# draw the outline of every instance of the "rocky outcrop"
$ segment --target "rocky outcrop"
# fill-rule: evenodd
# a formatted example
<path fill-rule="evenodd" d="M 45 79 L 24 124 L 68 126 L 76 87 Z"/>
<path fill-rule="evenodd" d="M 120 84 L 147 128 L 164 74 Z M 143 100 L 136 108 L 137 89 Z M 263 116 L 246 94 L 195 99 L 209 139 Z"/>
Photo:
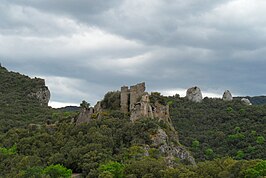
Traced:
<path fill-rule="evenodd" d="M 101 103 L 99 100 L 94 107 L 94 113 L 97 113 L 102 111 Z"/>
<path fill-rule="evenodd" d="M 145 83 L 140 83 L 129 88 L 126 86 L 121 87 L 120 98 L 120 109 L 122 113 L 126 114 L 130 114 L 130 119 L 133 123 L 142 118 L 157 119 L 166 123 L 167 129 L 167 133 L 158 125 L 157 133 L 154 134 L 154 131 L 150 136 L 153 143 L 152 145 L 144 145 L 145 155 L 149 154 L 148 150 L 152 147 L 158 149 L 165 158 L 169 165 L 170 166 L 174 165 L 177 157 L 183 160 L 188 160 L 191 164 L 195 165 L 195 161 L 194 159 L 187 150 L 187 149 L 180 145 L 178 135 L 173 126 L 170 118 L 169 107 L 168 105 L 164 105 L 164 101 L 160 101 L 160 94 L 155 96 L 154 94 L 149 95 L 145 90 Z M 96 117 L 97 119 L 101 118 L 101 114 L 103 110 L 108 108 L 101 107 L 101 102 L 99 102 L 92 108 L 83 110 L 76 119 L 76 124 L 79 124 L 89 122 Z"/>
<path fill-rule="evenodd" d="M 36 85 L 39 87 L 34 88 L 32 92 L 29 95 L 28 93 L 28 97 L 35 98 L 39 101 L 41 105 L 48 105 L 50 98 L 50 92 L 47 86 L 45 86 L 45 80 L 43 79 L 37 78 L 32 79 L 30 80 L 34 80 L 35 83 L 39 83 Z"/>
<path fill-rule="evenodd" d="M 252 105 L 252 104 L 249 99 L 245 98 L 242 98 L 241 101 L 243 103 L 246 105 Z"/>
<path fill-rule="evenodd" d="M 228 90 L 226 90 L 223 95 L 222 99 L 225 101 L 232 101 L 233 99 L 231 92 Z"/>
<path fill-rule="evenodd" d="M 202 100 L 202 95 L 201 91 L 199 87 L 195 86 L 196 87 L 189 88 L 186 93 L 186 98 L 191 101 L 196 102 L 201 102 Z"/>
<path fill-rule="evenodd" d="M 187 149 L 179 144 L 178 139 L 177 141 L 175 137 L 171 139 L 171 135 L 177 135 L 177 133 L 171 134 L 167 134 L 163 129 L 159 128 L 156 134 L 152 136 L 153 146 L 159 149 L 162 154 L 166 155 L 166 160 L 169 166 L 171 166 L 173 165 L 176 158 L 179 158 L 183 160 L 187 160 L 189 162 L 193 165 L 196 165 L 195 159 L 193 157 Z"/>
<path fill-rule="evenodd" d="M 143 95 L 140 101 L 140 102 L 135 103 L 133 107 L 132 105 L 131 113 L 131 117 L 130 118 L 132 122 L 134 122 L 139 119 L 143 117 L 148 117 L 154 119 L 154 115 L 152 106 L 150 104 L 149 96 L 150 95 L 146 94 L 144 95 Z"/>
<path fill-rule="evenodd" d="M 77 117 L 76 120 L 76 124 L 86 123 L 90 122 L 90 121 L 92 118 L 92 114 L 94 113 L 94 109 L 91 107 L 88 109 L 86 109 L 84 108 Z"/>
<path fill-rule="evenodd" d="M 49 87 L 43 86 L 43 87 L 39 89 L 35 89 L 37 90 L 33 92 L 28 95 L 29 97 L 33 97 L 37 99 L 40 103 L 42 105 L 48 105 L 50 98 L 50 92 L 48 88 Z"/>

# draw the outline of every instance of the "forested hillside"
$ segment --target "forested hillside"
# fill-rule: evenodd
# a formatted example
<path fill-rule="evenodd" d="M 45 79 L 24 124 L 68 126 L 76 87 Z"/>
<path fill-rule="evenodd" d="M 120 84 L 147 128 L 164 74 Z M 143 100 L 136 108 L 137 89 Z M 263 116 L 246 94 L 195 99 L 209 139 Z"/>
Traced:
<path fill-rule="evenodd" d="M 266 96 L 255 96 L 251 97 L 249 96 L 245 96 L 247 97 L 243 97 L 249 99 L 252 104 L 255 105 L 265 105 L 266 103 Z M 234 97 L 237 98 L 242 98 L 240 97 Z"/>
<path fill-rule="evenodd" d="M 221 157 L 230 156 L 236 159 L 266 159 L 266 152 L 265 150 L 266 144 L 265 140 L 266 136 L 266 105 L 256 105 L 248 106 L 243 104 L 240 100 L 224 101 L 221 99 L 214 99 L 206 98 L 200 103 L 194 103 L 183 98 L 177 97 L 169 97 L 168 100 L 171 106 L 171 117 L 175 127 L 178 130 L 180 139 L 183 144 L 190 148 L 190 149 L 198 160 L 205 160 Z"/>
<path fill-rule="evenodd" d="M 14 127 L 22 127 L 26 126 L 30 123 L 42 123 L 46 121 L 50 117 L 51 113 L 51 109 L 46 105 L 42 105 L 39 100 L 35 97 L 31 97 L 31 94 L 45 87 L 43 79 L 37 79 L 39 78 L 32 79 L 27 76 L 19 74 L 20 73 L 10 72 L 4 67 L 0 67 L 0 82 L 1 80 L 0 89 L 0 132 L 5 132 Z"/>
<path fill-rule="evenodd" d="M 20 74 L 8 71 L 1 66 L 0 71 L 1 86 L 0 91 L 0 170 L 0 177 L 71 177 L 71 173 L 76 173 L 83 177 L 120 178 L 126 177 L 131 178 L 165 178 L 216 177 L 220 178 L 235 177 L 259 177 L 266 176 L 266 154 L 265 150 L 266 126 L 266 105 L 252 106 L 246 106 L 240 100 L 228 101 L 206 98 L 200 103 L 194 103 L 178 96 L 165 97 L 156 92 L 151 95 L 151 101 L 170 105 L 171 123 L 177 132 L 179 137 L 168 124 L 155 118 L 142 118 L 134 123 L 130 121 L 129 114 L 122 113 L 119 109 L 119 96 L 117 92 L 108 92 L 102 101 L 103 109 L 99 115 L 94 114 L 90 122 L 77 124 L 75 121 L 79 114 L 76 110 L 68 109 L 56 110 L 42 104 L 38 99 L 31 97 L 30 93 L 34 92 L 40 88 L 44 87 L 42 80 L 30 78 Z M 166 154 L 162 153 L 154 141 L 159 128 L 163 129 L 167 135 L 175 135 L 164 140 L 168 144 L 176 143 L 187 147 L 196 160 L 197 166 L 185 160 L 177 158 L 170 164 Z M 81 110 L 86 109 L 81 104 Z M 167 137 L 162 134 L 162 138 Z"/>

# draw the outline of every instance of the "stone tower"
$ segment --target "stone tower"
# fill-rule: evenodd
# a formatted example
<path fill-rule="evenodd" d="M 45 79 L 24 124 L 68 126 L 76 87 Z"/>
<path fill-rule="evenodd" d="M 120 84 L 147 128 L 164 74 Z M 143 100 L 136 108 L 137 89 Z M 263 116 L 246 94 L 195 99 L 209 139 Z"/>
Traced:
<path fill-rule="evenodd" d="M 130 86 L 130 89 L 126 86 L 121 87 L 121 104 L 120 102 L 121 107 L 121 111 L 127 113 L 125 112 L 130 112 L 134 107 L 137 102 L 139 102 L 145 91 L 145 84 L 144 82 L 136 85 Z"/>
<path fill-rule="evenodd" d="M 139 84 L 138 84 L 130 87 L 130 109 L 129 107 L 130 111 L 131 111 L 134 106 L 141 98 L 145 91 L 145 84 L 144 82 Z"/>
<path fill-rule="evenodd" d="M 121 104 L 120 102 L 121 107 L 121 111 L 125 113 L 129 111 L 129 91 L 128 86 L 122 86 L 121 89 Z"/>

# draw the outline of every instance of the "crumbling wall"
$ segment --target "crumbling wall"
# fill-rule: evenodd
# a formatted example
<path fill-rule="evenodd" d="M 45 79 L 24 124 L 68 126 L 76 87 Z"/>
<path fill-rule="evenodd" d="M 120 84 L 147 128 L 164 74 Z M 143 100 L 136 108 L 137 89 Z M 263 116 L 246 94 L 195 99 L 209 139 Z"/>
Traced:
<path fill-rule="evenodd" d="M 146 88 L 145 87 L 145 83 L 143 82 L 144 83 L 140 83 L 136 85 L 131 86 L 129 91 L 130 103 L 130 112 L 134 107 L 134 106 L 138 101 L 140 98 L 144 93 Z"/>
<path fill-rule="evenodd" d="M 121 87 L 121 104 L 120 102 L 121 107 L 121 111 L 125 113 L 128 112 L 132 111 L 132 110 L 135 106 L 136 103 L 139 102 L 140 99 L 143 95 L 145 91 L 145 82 L 137 84 L 136 85 L 130 86 L 130 89 L 126 86 Z"/>
<path fill-rule="evenodd" d="M 121 105 L 120 103 L 121 107 L 121 111 L 125 113 L 129 111 L 129 93 L 130 93 L 128 88 L 127 86 L 123 86 L 122 88 L 121 86 L 121 95 L 120 100 L 121 98 Z"/>

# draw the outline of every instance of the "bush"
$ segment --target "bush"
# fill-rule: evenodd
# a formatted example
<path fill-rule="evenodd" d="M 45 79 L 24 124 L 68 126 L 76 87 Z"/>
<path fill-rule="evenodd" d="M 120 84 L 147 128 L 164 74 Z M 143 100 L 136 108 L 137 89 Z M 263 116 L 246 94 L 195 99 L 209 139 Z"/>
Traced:
<path fill-rule="evenodd" d="M 55 164 L 57 165 L 51 165 L 45 168 L 43 171 L 44 174 L 47 175 L 51 176 L 53 178 L 57 178 L 62 177 L 67 178 L 71 177 L 72 173 L 72 170 L 68 169 L 63 166 L 59 164 Z"/>
<path fill-rule="evenodd" d="M 120 163 L 111 161 L 106 164 L 104 164 L 100 165 L 99 169 L 100 173 L 100 177 L 109 177 L 118 178 L 122 178 L 124 173 L 124 165 Z"/>

